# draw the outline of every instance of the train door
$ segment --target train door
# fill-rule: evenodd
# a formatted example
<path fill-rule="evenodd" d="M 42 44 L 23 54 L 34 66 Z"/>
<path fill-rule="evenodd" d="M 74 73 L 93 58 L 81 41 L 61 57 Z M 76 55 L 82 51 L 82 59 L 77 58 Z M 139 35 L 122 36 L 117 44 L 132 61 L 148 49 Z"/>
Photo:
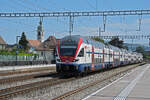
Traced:
<path fill-rule="evenodd" d="M 115 52 L 113 50 L 113 67 L 115 67 Z"/>
<path fill-rule="evenodd" d="M 84 48 L 81 48 L 80 52 L 79 52 L 78 56 L 80 59 L 80 63 L 85 63 L 84 52 Z"/>
<path fill-rule="evenodd" d="M 109 57 L 111 57 L 110 53 L 111 55 L 110 48 L 109 46 L 108 48 L 108 53 L 109 63 L 109 67 L 111 64 L 111 58 Z"/>
<path fill-rule="evenodd" d="M 87 56 L 86 52 L 87 50 L 87 46 L 84 46 L 84 53 L 85 57 L 84 55 L 85 61 L 86 62 L 87 61 L 87 57 L 85 56 Z"/>
<path fill-rule="evenodd" d="M 92 69 L 94 72 L 95 68 L 94 69 L 95 66 L 94 61 L 95 63 L 94 58 L 94 47 L 92 45 L 92 58 L 91 56 L 92 64 Z"/>
<path fill-rule="evenodd" d="M 103 65 L 102 65 L 104 69 L 105 67 L 105 48 L 103 48 L 103 60 L 102 61 Z"/>

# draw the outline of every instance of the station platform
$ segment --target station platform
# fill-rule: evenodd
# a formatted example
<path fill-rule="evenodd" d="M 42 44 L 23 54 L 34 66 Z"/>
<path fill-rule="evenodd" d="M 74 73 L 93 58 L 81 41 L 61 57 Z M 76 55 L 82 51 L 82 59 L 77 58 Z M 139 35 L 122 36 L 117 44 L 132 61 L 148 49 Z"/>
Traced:
<path fill-rule="evenodd" d="M 55 64 L 42 64 L 40 65 L 31 65 L 17 66 L 0 66 L 0 71 L 9 71 L 16 70 L 27 69 L 36 68 L 49 67 L 55 67 L 57 65 Z"/>
<path fill-rule="evenodd" d="M 113 82 L 110 84 L 104 87 L 89 95 L 85 98 L 81 100 L 150 100 L 150 64 L 145 64 L 147 65 L 143 65 L 136 68 L 129 73 Z"/>

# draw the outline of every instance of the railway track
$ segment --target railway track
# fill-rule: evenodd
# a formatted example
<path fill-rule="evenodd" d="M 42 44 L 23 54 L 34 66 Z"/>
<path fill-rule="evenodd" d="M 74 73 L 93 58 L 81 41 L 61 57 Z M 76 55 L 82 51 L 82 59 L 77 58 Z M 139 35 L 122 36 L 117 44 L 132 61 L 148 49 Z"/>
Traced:
<path fill-rule="evenodd" d="M 31 83 L 17 86 L 4 89 L 1 89 L 0 92 L 0 99 L 5 99 L 17 96 L 18 95 L 24 94 L 26 93 L 30 93 L 28 92 L 44 88 L 51 86 L 52 86 L 63 83 L 75 80 L 83 77 L 76 78 L 72 77 L 73 78 L 63 79 L 57 78 L 45 80 Z M 59 97 L 54 98 L 53 100 L 60 100 L 70 96 L 77 93 L 81 92 L 83 90 L 95 85 L 113 77 L 120 74 L 124 72 L 126 72 L 138 66 L 139 66 L 139 64 L 135 66 L 127 69 L 125 70 L 112 75 L 101 80 L 98 80 L 94 82 L 92 82 L 86 85 L 74 90 L 68 92 L 64 94 L 59 96 Z"/>
<path fill-rule="evenodd" d="M 50 75 L 57 75 L 57 73 L 55 72 L 46 72 L 42 73 L 38 73 L 29 75 L 25 75 L 12 77 L 4 78 L 0 79 L 0 84 L 11 83 L 11 82 L 15 82 L 19 81 L 32 79 L 39 76 Z"/>
<path fill-rule="evenodd" d="M 65 93 L 53 99 L 54 100 L 61 100 L 71 96 L 84 90 L 88 88 L 96 85 L 100 83 L 110 79 L 116 76 L 126 72 L 135 68 L 140 65 L 137 65 L 135 66 L 122 71 L 118 72 L 107 77 L 99 80 L 97 80 L 86 85 L 80 87 L 71 91 Z M 139 64 L 142 65 L 146 63 L 141 63 L 143 64 Z"/>
<path fill-rule="evenodd" d="M 0 99 L 5 99 L 16 96 L 17 95 L 27 93 L 34 90 L 42 88 L 49 86 L 51 86 L 59 84 L 70 81 L 74 80 L 75 78 L 64 79 L 54 78 L 55 79 L 50 79 L 42 81 L 30 83 L 28 84 L 18 86 L 4 89 L 0 90 Z"/>

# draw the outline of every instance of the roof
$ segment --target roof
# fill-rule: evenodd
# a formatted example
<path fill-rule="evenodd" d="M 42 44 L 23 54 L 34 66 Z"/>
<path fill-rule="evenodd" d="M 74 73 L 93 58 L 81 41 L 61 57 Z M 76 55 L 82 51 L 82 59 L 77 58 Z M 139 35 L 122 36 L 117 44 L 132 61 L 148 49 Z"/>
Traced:
<path fill-rule="evenodd" d="M 43 43 L 42 42 L 38 48 L 42 48 L 51 49 L 55 49 L 57 45 L 57 39 L 53 36 L 49 36 Z"/>
<path fill-rule="evenodd" d="M 84 43 L 93 45 L 95 47 L 102 48 L 100 49 L 106 48 L 110 48 L 116 51 L 121 51 L 121 49 L 117 47 L 110 45 L 105 45 L 104 43 L 93 40 L 88 37 L 77 35 L 74 35 L 70 36 L 66 36 L 63 38 L 62 38 L 60 43 L 63 44 L 63 42 L 67 40 L 71 40 L 74 41 L 75 44 L 78 44 L 78 42 L 80 39 L 81 37 Z"/>
<path fill-rule="evenodd" d="M 37 47 L 42 43 L 38 40 L 28 40 L 30 46 L 35 47 Z"/>
<path fill-rule="evenodd" d="M 101 42 L 95 41 L 87 37 L 82 36 L 78 35 L 73 35 L 71 36 L 67 36 L 61 39 L 60 42 L 61 43 L 62 43 L 67 40 L 69 40 L 73 41 L 75 43 L 73 44 L 78 44 L 78 42 L 80 39 L 81 37 L 83 41 L 83 42 L 87 44 L 91 44 L 96 47 L 103 48 L 105 47 L 105 44 Z M 67 41 L 67 42 L 68 42 L 69 41 Z"/>
<path fill-rule="evenodd" d="M 0 35 L 0 44 L 6 44 L 6 43 Z"/>

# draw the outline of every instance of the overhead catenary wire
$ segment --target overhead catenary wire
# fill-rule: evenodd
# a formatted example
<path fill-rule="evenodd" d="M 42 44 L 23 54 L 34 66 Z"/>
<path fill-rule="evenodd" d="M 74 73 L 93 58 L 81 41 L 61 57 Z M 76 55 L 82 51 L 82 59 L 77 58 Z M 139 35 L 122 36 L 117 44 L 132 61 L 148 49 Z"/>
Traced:
<path fill-rule="evenodd" d="M 29 27 L 35 28 L 35 26 L 31 24 L 28 24 L 29 23 L 21 22 L 21 21 L 15 21 L 15 20 L 11 20 L 11 19 L 5 19 L 5 21 L 7 21 L 8 23 L 11 23 L 11 24 L 16 24 L 16 25 L 19 24 L 19 26 L 23 26 L 23 27 L 26 27 L 27 29 L 29 29 Z M 28 31 L 26 31 L 28 34 L 29 32 L 36 32 L 36 30 L 32 29 L 32 30 L 28 30 Z M 5 27 L 6 30 L 4 31 L 11 30 L 8 28 Z M 4 29 L 1 29 L 1 30 L 4 30 Z M 3 20 L 4 21 L 4 20 Z M 27 22 L 27 21 L 26 21 Z M 17 29 L 18 30 L 18 29 Z M 15 30 L 16 31 L 16 30 Z M 23 30 L 22 31 L 23 31 Z"/>
<path fill-rule="evenodd" d="M 84 0 L 91 8 L 95 10 L 97 8 L 93 6 L 88 0 Z"/>
<path fill-rule="evenodd" d="M 51 0 L 48 0 L 48 2 L 46 3 L 48 6 L 52 5 L 50 6 L 54 6 L 55 4 L 55 8 L 61 9 L 65 11 L 72 11 L 70 9 L 62 7 L 61 8 L 58 4 Z M 49 4 L 50 4 L 51 5 L 49 5 Z M 45 1 L 46 1 L 46 0 L 45 0 Z"/>
<path fill-rule="evenodd" d="M 44 7 L 41 7 L 39 4 L 35 3 L 34 3 L 30 1 L 22 0 L 24 1 L 20 0 L 19 2 L 14 2 L 17 3 L 23 6 L 24 8 L 32 10 L 38 11 L 41 10 L 39 11 L 43 10 L 46 11 L 44 10 L 49 11 L 51 10 Z M 57 21 L 64 23 L 65 23 L 64 26 L 66 23 L 66 22 L 58 20 L 58 19 L 57 17 Z M 30 5 L 30 7 L 26 5 L 26 4 Z M 28 8 L 28 7 L 29 7 L 30 8 Z M 38 9 L 39 10 L 37 10 L 37 9 Z M 40 18 L 41 18 L 41 17 L 40 16 Z M 42 17 L 42 19 L 43 19 L 43 18 Z"/>
<path fill-rule="evenodd" d="M 22 10 L 17 8 L 19 7 L 13 4 L 16 4 L 12 2 L 12 0 L 9 1 L 11 2 L 7 2 L 7 1 L 1 4 L 4 6 L 4 5 L 8 5 L 3 8 L 1 7 L 0 11 L 3 12 L 7 11 L 6 10 L 10 12 L 13 12 L 17 10 L 18 11 L 25 11 L 23 8 Z"/>
<path fill-rule="evenodd" d="M 25 3 L 30 5 L 36 8 L 37 9 L 38 8 L 39 10 L 43 10 L 46 11 L 44 10 L 49 11 L 51 10 L 45 7 L 41 7 L 41 5 L 40 5 L 36 2 L 33 3 L 32 1 L 24 0 L 23 0 L 24 2 Z M 57 16 L 57 18 L 57 24 L 58 22 L 62 22 L 62 23 L 66 24 L 66 22 L 60 20 L 59 21 Z M 56 4 L 53 3 L 55 6 Z M 48 1 L 51 2 L 52 3 L 52 1 Z M 49 4 L 48 2 L 47 4 Z M 63 7 L 62 9 L 64 9 Z M 65 10 L 66 10 L 66 9 L 65 8 Z"/>
<path fill-rule="evenodd" d="M 98 10 L 98 0 L 95 0 L 96 4 L 96 10 Z"/>
<path fill-rule="evenodd" d="M 14 1 L 10 0 L 12 4 L 15 4 L 16 6 L 16 4 L 20 6 L 25 9 L 33 11 L 37 11 L 37 10 L 29 6 L 24 5 L 24 3 L 19 0 L 15 1 L 17 0 L 12 0 Z"/>
<path fill-rule="evenodd" d="M 33 3 L 32 1 L 26 0 L 21 1 L 21 0 L 20 1 L 23 3 L 25 3 L 32 6 L 33 7 L 40 10 L 43 10 L 46 11 L 44 10 L 49 11 L 51 10 L 44 7 L 40 7 L 42 6 L 38 4 L 35 2 Z"/>

